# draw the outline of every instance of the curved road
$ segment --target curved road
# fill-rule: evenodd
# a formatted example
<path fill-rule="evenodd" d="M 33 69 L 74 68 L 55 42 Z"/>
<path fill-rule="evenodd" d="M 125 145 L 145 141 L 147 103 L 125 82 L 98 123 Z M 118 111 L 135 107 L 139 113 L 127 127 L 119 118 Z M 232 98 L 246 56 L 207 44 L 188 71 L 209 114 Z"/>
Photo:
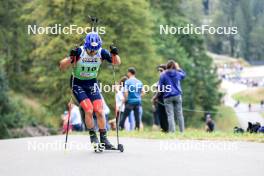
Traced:
<path fill-rule="evenodd" d="M 241 84 L 237 83 L 233 83 L 229 81 L 223 80 L 222 83 L 222 88 L 224 88 L 226 90 L 227 94 L 225 98 L 225 104 L 233 108 L 237 115 L 240 126 L 242 128 L 246 130 L 248 125 L 248 122 L 256 123 L 257 122 L 261 123 L 262 126 L 264 126 L 264 119 L 259 112 L 264 112 L 264 109 L 262 109 L 261 110 L 260 105 L 256 105 L 252 104 L 252 108 L 251 112 L 249 112 L 247 104 L 241 103 L 240 104 L 238 107 L 234 108 L 234 106 L 236 102 L 232 97 L 232 95 L 238 92 L 249 89 L 246 85 Z"/>

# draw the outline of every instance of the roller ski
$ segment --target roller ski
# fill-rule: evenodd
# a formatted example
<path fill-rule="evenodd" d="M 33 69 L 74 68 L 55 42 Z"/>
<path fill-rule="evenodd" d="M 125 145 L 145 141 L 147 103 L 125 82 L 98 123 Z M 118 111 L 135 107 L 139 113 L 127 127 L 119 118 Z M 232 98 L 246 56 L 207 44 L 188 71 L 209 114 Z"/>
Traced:
<path fill-rule="evenodd" d="M 104 150 L 116 150 L 122 152 L 124 151 L 124 149 L 123 145 L 118 143 L 117 147 L 116 147 L 110 143 L 108 139 L 107 140 L 106 132 L 104 133 L 100 133 L 100 138 L 101 146 L 104 147 Z"/>

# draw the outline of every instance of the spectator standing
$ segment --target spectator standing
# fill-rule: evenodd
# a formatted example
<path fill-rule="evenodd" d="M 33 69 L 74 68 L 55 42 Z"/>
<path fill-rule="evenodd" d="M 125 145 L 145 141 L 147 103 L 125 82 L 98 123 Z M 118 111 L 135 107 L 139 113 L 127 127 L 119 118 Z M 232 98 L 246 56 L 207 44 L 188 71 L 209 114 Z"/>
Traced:
<path fill-rule="evenodd" d="M 73 132 L 74 131 L 83 131 L 83 125 L 80 111 L 78 105 L 77 107 L 74 103 L 70 104 L 69 102 L 70 114 L 70 124 Z"/>
<path fill-rule="evenodd" d="M 153 106 L 155 106 L 152 108 L 155 108 L 154 115 L 155 116 L 154 119 L 158 118 L 159 123 L 161 128 L 163 132 L 168 132 L 168 120 L 164 104 L 163 93 L 158 91 L 154 94 L 154 95 L 152 99 Z M 162 64 L 158 66 L 158 71 L 160 75 L 166 70 L 166 65 L 164 64 Z"/>
<path fill-rule="evenodd" d="M 169 60 L 167 64 L 167 70 L 160 76 L 159 85 L 161 91 L 165 86 L 165 88 L 169 87 L 171 89 L 169 90 L 165 89 L 163 93 L 164 103 L 166 111 L 168 118 L 168 131 L 171 132 L 175 132 L 176 130 L 175 121 L 175 117 L 176 115 L 179 126 L 180 132 L 184 132 L 184 119 L 182 109 L 182 91 L 180 81 L 184 79 L 185 77 L 185 72 L 180 68 L 178 63 L 177 63 L 173 60 Z"/>
<path fill-rule="evenodd" d="M 124 91 L 125 99 L 125 109 L 120 122 L 120 128 L 123 129 L 124 129 L 124 124 L 127 118 L 131 111 L 134 111 L 135 120 L 136 124 L 135 128 L 139 130 L 140 128 L 140 118 L 141 120 L 140 113 L 140 109 L 142 105 L 142 101 L 141 97 L 144 95 L 143 86 L 142 82 L 136 78 L 136 70 L 134 67 L 130 67 L 128 70 L 127 75 L 129 79 L 125 81 Z"/>
<path fill-rule="evenodd" d="M 123 76 L 119 82 L 119 84 L 116 88 L 115 103 L 116 101 L 116 118 L 122 117 L 123 112 L 124 114 L 125 104 L 124 89 L 124 84 L 127 79 L 128 79 L 125 75 L 124 78 Z M 119 120 L 120 122 L 120 119 Z"/>

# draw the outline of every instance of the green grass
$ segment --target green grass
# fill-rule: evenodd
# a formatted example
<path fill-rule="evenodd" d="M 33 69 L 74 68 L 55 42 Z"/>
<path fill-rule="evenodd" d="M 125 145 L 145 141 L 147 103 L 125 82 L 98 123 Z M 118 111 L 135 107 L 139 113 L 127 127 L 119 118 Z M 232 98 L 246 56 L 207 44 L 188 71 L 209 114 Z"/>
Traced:
<path fill-rule="evenodd" d="M 249 134 L 251 133 L 237 134 L 233 133 L 233 127 L 238 125 L 238 123 L 236 115 L 234 111 L 231 107 L 227 107 L 222 105 L 217 108 L 219 109 L 218 110 L 219 114 L 217 114 L 215 119 L 216 125 L 216 131 L 212 133 L 207 133 L 203 128 L 199 129 L 187 128 L 183 134 L 179 133 L 180 132 L 172 133 L 163 133 L 159 131 L 156 131 L 146 127 L 143 131 L 131 131 L 133 132 L 121 131 L 119 136 L 124 137 L 140 138 L 151 139 L 168 139 L 191 140 L 206 140 L 229 141 L 242 141 L 259 142 L 264 143 L 264 134 Z M 110 130 L 109 135 L 113 137 L 116 135 L 116 131 L 111 131 Z"/>
<path fill-rule="evenodd" d="M 215 121 L 216 125 L 216 128 L 221 131 L 232 132 L 234 127 L 237 126 L 238 126 L 238 119 L 235 112 L 232 108 L 227 106 L 222 105 L 217 108 L 219 113 L 217 114 L 216 115 Z"/>
<path fill-rule="evenodd" d="M 264 134 L 252 134 L 248 133 L 240 134 L 235 134 L 232 132 L 227 132 L 217 131 L 212 133 L 208 133 L 202 130 L 192 129 L 186 129 L 186 131 L 182 134 L 178 132 L 174 133 L 164 133 L 157 131 L 146 130 L 138 132 L 136 131 L 129 132 L 123 131 L 120 132 L 120 136 L 123 137 L 143 138 L 148 139 L 171 139 L 190 140 L 208 140 L 229 141 L 244 141 L 259 142 L 264 143 Z M 115 136 L 117 134 L 113 131 L 112 131 L 108 134 L 111 136 Z"/>
<path fill-rule="evenodd" d="M 237 119 L 238 119 L 234 110 L 230 107 L 224 105 L 220 105 L 215 108 L 217 108 L 217 112 L 216 114 L 212 114 L 214 118 L 214 120 L 216 124 L 216 129 L 223 131 L 232 131 L 235 126 L 238 126 L 238 122 Z M 202 120 L 204 113 L 198 112 L 197 112 L 193 114 L 191 119 L 184 119 L 189 121 L 188 122 L 187 126 L 196 129 L 205 129 L 205 124 L 204 120 Z M 197 108 L 196 110 L 203 110 Z M 184 118 L 188 118 L 188 116 L 187 116 Z"/>
<path fill-rule="evenodd" d="M 238 141 L 257 142 L 264 143 L 264 134 L 256 133 L 252 133 L 236 134 L 232 132 L 214 131 L 216 132 L 209 133 L 202 130 L 187 128 L 184 133 L 174 132 L 176 133 L 165 133 L 158 131 L 154 131 L 150 129 L 146 129 L 142 131 L 120 131 L 119 134 L 120 137 L 136 138 L 149 139 L 155 139 L 166 140 L 170 139 L 187 140 L 202 140 L 223 141 Z M 109 133 L 108 131 L 108 136 L 114 137 L 116 136 L 116 132 L 114 131 L 110 131 Z M 72 134 L 77 135 L 75 134 L 84 135 L 88 135 L 88 132 L 81 133 L 79 132 L 73 132 Z"/>
<path fill-rule="evenodd" d="M 250 103 L 259 104 L 260 102 L 260 101 L 264 99 L 264 88 L 251 88 L 251 89 L 240 92 L 237 93 L 232 96 L 235 100 L 239 100 L 241 102 L 246 103 Z"/>

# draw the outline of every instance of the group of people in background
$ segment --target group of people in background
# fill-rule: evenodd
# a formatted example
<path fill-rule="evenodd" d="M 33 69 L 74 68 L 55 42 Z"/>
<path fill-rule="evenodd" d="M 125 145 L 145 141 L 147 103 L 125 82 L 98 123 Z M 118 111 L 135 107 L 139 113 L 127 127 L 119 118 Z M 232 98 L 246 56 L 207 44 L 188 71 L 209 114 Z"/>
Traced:
<path fill-rule="evenodd" d="M 164 132 L 176 132 L 176 125 L 175 120 L 177 121 L 180 132 L 184 132 L 185 127 L 182 106 L 182 95 L 181 82 L 185 77 L 185 72 L 180 68 L 179 64 L 172 59 L 170 59 L 166 64 L 162 64 L 157 67 L 157 70 L 159 75 L 159 79 L 156 84 L 156 90 L 157 90 L 151 100 L 153 113 L 153 127 L 160 129 Z M 115 114 L 116 118 L 113 119 L 109 120 L 110 109 L 107 105 L 103 98 L 104 111 L 106 122 L 106 129 L 108 130 L 117 128 L 128 131 L 135 130 L 139 130 L 143 128 L 142 117 L 143 113 L 142 102 L 142 98 L 145 94 L 143 87 L 143 83 L 136 77 L 137 73 L 134 67 L 128 68 L 126 76 L 122 76 L 115 88 L 116 93 L 115 94 Z M 63 132 L 66 132 L 68 119 L 70 119 L 70 130 L 77 131 L 82 131 L 86 129 L 81 115 L 83 113 L 75 104 L 68 104 L 69 111 L 64 113 L 63 118 Z M 118 127 L 116 125 L 116 119 L 119 121 Z M 169 87 L 169 89 L 162 89 L 162 87 Z M 95 120 L 96 125 L 96 117 Z"/>
<path fill-rule="evenodd" d="M 248 106 L 248 111 L 252 111 L 252 108 L 254 104 L 249 103 Z M 235 109 L 236 108 L 240 105 L 240 101 L 238 99 L 237 101 L 234 105 Z M 260 103 L 260 108 L 263 109 L 264 107 L 264 100 L 261 100 Z M 256 105 L 255 104 L 255 106 L 256 106 Z"/>
<path fill-rule="evenodd" d="M 264 80 L 263 76 L 252 76 L 252 74 L 251 74 L 248 76 L 243 75 L 245 68 L 239 63 L 233 63 L 229 64 L 225 64 L 219 65 L 217 67 L 217 72 L 220 78 L 220 79 L 225 80 L 232 81 L 230 82 L 242 84 L 247 86 L 248 87 L 263 87 L 264 85 Z"/>

